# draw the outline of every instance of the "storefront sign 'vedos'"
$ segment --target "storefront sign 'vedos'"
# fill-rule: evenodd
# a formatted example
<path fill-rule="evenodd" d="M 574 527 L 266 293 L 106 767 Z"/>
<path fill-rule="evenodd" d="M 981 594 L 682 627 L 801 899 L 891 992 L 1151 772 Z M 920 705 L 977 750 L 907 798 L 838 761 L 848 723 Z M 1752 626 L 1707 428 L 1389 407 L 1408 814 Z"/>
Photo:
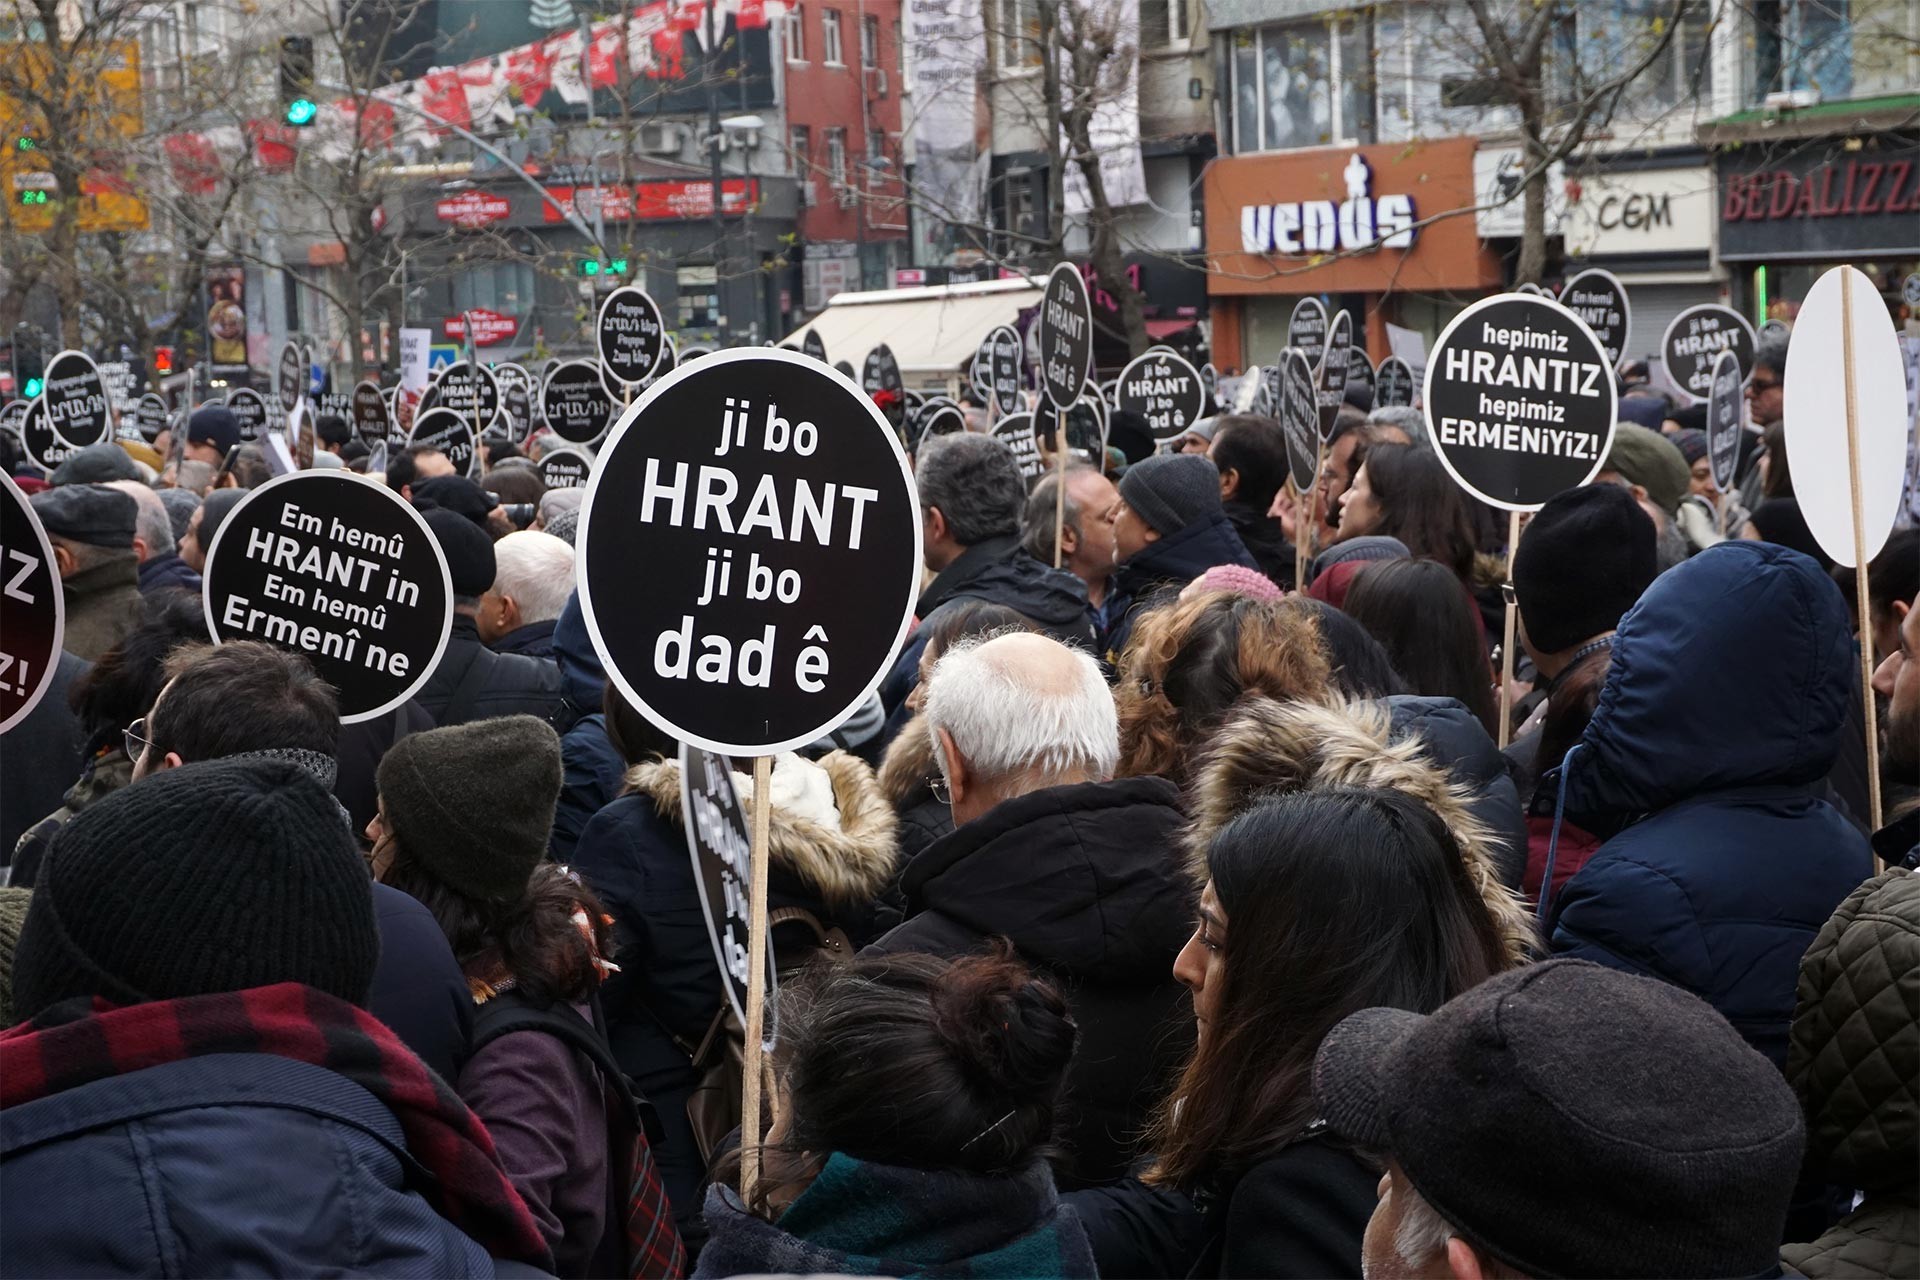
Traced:
<path fill-rule="evenodd" d="M 1301 255 L 1411 248 L 1417 231 L 1414 198 L 1409 194 L 1372 195 L 1372 169 L 1358 152 L 1350 158 L 1341 174 L 1347 188 L 1345 200 L 1313 199 L 1244 206 L 1241 210 L 1242 249 L 1247 253 Z"/>

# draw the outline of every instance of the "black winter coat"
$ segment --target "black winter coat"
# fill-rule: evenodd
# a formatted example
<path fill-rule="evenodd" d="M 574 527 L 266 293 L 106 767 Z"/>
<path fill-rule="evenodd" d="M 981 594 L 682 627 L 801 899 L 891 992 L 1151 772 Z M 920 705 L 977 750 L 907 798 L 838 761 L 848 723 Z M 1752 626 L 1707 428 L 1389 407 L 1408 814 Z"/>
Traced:
<path fill-rule="evenodd" d="M 888 740 L 897 734 L 906 717 L 902 704 L 918 682 L 918 663 L 928 635 L 927 624 L 941 607 L 960 599 L 974 599 L 1005 606 L 1032 620 L 1046 635 L 1091 652 L 1096 639 L 1083 581 L 1069 573 L 1046 566 L 1023 551 L 1017 535 L 1004 535 L 971 546 L 936 576 L 918 598 L 914 614 L 921 621 L 879 688 L 889 718 Z"/>
<path fill-rule="evenodd" d="M 446 1082 L 454 1082 L 467 1059 L 472 1036 L 473 1002 L 466 980 L 436 919 L 424 905 L 402 891 L 376 881 L 371 885 L 381 948 L 366 1007 Z"/>
<path fill-rule="evenodd" d="M 1286 538 L 1279 522 L 1249 504 L 1236 501 L 1223 502 L 1223 512 L 1262 573 L 1285 591 L 1294 588 L 1296 546 Z"/>
<path fill-rule="evenodd" d="M 563 700 L 561 676 L 553 661 L 491 651 L 480 640 L 472 616 L 456 613 L 442 659 L 415 698 L 440 727 L 514 714 L 529 714 L 552 723 Z"/>
<path fill-rule="evenodd" d="M 920 952 L 949 957 L 981 951 L 992 938 L 1006 937 L 1023 959 L 1062 983 L 1082 1035 L 1068 1078 L 1064 1125 L 1070 1155 L 1057 1168 L 1063 1187 L 1110 1181 L 1126 1173 L 1145 1123 L 1192 1046 L 1193 1026 L 1189 995 L 1172 974 L 1172 963 L 1193 929 L 1193 890 L 1180 868 L 1177 841 L 1184 819 L 1175 785 L 1150 777 L 1047 788 L 1008 800 L 927 847 L 902 873 L 908 919 L 872 946 L 879 953 Z"/>
<path fill-rule="evenodd" d="M 1109 662 L 1118 665 L 1139 615 L 1170 597 L 1214 565 L 1233 564 L 1256 570 L 1260 568 L 1225 515 L 1212 516 L 1147 545 L 1119 566 L 1111 579 L 1106 607 L 1108 628 L 1099 648 Z"/>
<path fill-rule="evenodd" d="M 1102 1280 L 1160 1276 L 1313 1278 L 1360 1276 L 1362 1241 L 1375 1204 L 1379 1172 L 1343 1145 L 1320 1135 L 1294 1142 L 1222 1188 L 1208 1188 L 1191 1199 L 1178 1192 L 1133 1180 L 1065 1195 L 1086 1228 Z"/>

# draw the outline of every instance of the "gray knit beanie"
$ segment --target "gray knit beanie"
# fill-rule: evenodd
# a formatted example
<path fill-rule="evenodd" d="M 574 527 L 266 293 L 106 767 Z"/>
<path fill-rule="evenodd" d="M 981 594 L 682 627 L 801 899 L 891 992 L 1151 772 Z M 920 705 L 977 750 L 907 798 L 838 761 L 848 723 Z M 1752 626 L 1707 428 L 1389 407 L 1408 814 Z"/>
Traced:
<path fill-rule="evenodd" d="M 383 757 L 376 776 L 384 819 L 403 852 L 429 874 L 465 897 L 505 903 L 523 894 L 529 877 L 546 854 L 562 779 L 560 742 L 552 728 L 536 717 L 519 714 L 414 733 L 400 740 Z"/>
<path fill-rule="evenodd" d="M 1208 458 L 1195 454 L 1165 454 L 1148 457 L 1130 466 L 1119 482 L 1120 496 L 1147 524 L 1162 536 L 1172 535 L 1193 524 L 1222 513 L 1219 471 Z"/>

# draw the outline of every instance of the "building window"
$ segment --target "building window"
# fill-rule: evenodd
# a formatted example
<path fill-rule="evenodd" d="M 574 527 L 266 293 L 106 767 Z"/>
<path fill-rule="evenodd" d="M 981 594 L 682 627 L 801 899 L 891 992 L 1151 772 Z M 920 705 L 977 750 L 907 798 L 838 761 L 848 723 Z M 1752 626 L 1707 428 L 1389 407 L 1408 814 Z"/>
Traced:
<path fill-rule="evenodd" d="M 889 166 L 885 153 L 885 142 L 884 133 L 876 127 L 868 130 L 866 135 L 867 147 L 866 156 L 867 182 L 869 186 L 877 186 L 883 183 Z"/>
<path fill-rule="evenodd" d="M 1374 141 L 1373 88 L 1369 31 L 1364 21 L 1315 21 L 1233 31 L 1231 69 L 1235 151 L 1248 152 L 1338 144 L 1356 145 Z"/>
<path fill-rule="evenodd" d="M 879 65 L 880 31 L 880 19 L 873 15 L 863 16 L 861 30 L 861 66 L 865 69 L 876 69 Z"/>
<path fill-rule="evenodd" d="M 1188 0 L 1140 0 L 1140 47 L 1144 49 L 1168 48 L 1185 49 L 1189 46 L 1190 33 Z"/>
<path fill-rule="evenodd" d="M 791 161 L 793 172 L 803 179 L 809 176 L 810 163 L 810 129 L 806 126 L 793 126 L 790 131 L 790 143 Z"/>
<path fill-rule="evenodd" d="M 892 23 L 893 46 L 896 54 L 896 71 L 902 78 L 902 83 L 904 86 L 905 64 L 905 43 L 903 39 L 901 19 L 894 19 Z"/>
<path fill-rule="evenodd" d="M 1854 32 L 1847 0 L 1759 0 L 1753 6 L 1755 69 L 1754 96 L 1757 104 L 1773 94 L 1800 94 L 1814 101 L 1845 100 L 1853 94 L 1853 41 L 1864 33 Z"/>
<path fill-rule="evenodd" d="M 785 58 L 789 63 L 804 63 L 806 59 L 804 24 L 804 10 L 801 4 L 795 3 L 790 6 L 788 13 L 782 22 Z"/>
<path fill-rule="evenodd" d="M 844 61 L 841 30 L 841 16 L 839 11 L 832 9 L 822 10 L 823 60 L 827 66 L 844 66 Z"/>
<path fill-rule="evenodd" d="M 827 178 L 834 188 L 841 189 L 847 185 L 847 165 L 846 132 L 845 128 L 831 128 L 825 131 L 826 161 Z"/>
<path fill-rule="evenodd" d="M 712 266 L 682 266 L 677 269 L 678 317 L 680 328 L 710 328 L 716 326 L 719 312 L 716 268 Z"/>
<path fill-rule="evenodd" d="M 528 262 L 479 263 L 453 276 L 451 282 L 451 294 L 454 311 L 489 310 L 524 318 L 534 305 L 535 295 L 534 267 Z M 301 292 L 317 298 L 323 296 L 311 288 Z"/>
<path fill-rule="evenodd" d="M 1041 66 L 1042 41 L 1038 0 L 993 0 L 993 12 L 995 16 L 994 45 L 1002 72 Z"/>

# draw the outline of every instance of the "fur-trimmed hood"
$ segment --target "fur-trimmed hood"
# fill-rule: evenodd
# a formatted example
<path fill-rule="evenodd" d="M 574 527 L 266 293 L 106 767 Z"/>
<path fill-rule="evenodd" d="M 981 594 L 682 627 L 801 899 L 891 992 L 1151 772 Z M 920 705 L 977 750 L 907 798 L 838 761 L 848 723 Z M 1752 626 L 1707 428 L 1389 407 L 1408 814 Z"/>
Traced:
<path fill-rule="evenodd" d="M 1354 787 L 1396 790 L 1426 804 L 1441 818 L 1461 848 L 1469 875 L 1489 909 L 1510 964 L 1525 963 L 1538 952 L 1538 936 L 1532 919 L 1517 896 L 1499 881 L 1494 833 L 1473 814 L 1469 789 L 1451 780 L 1446 770 L 1426 760 L 1418 737 L 1393 741 L 1389 712 L 1378 704 L 1358 702 L 1332 706 L 1256 698 L 1245 700 L 1221 726 L 1193 774 L 1186 845 L 1189 869 L 1204 879 L 1205 854 L 1215 834 L 1262 793 Z"/>
<path fill-rule="evenodd" d="M 878 771 L 878 783 L 883 793 L 897 808 L 919 803 L 925 796 L 927 779 L 937 770 L 932 743 L 922 716 L 916 713 L 889 744 Z"/>
<path fill-rule="evenodd" d="M 775 759 L 772 791 L 776 801 L 769 820 L 769 846 L 773 860 L 813 886 L 830 905 L 847 906 L 869 903 L 890 886 L 895 870 L 897 820 L 870 767 L 849 753 L 834 750 L 813 763 L 789 752 Z M 650 797 L 659 815 L 678 827 L 682 825 L 681 778 L 677 760 L 659 760 L 634 766 L 626 776 L 624 791 Z M 823 803 L 808 814 L 801 805 L 777 803 L 783 794 L 823 793 L 821 773 L 831 790 L 831 813 Z M 740 787 L 740 801 L 750 823 L 753 800 L 750 786 Z"/>

